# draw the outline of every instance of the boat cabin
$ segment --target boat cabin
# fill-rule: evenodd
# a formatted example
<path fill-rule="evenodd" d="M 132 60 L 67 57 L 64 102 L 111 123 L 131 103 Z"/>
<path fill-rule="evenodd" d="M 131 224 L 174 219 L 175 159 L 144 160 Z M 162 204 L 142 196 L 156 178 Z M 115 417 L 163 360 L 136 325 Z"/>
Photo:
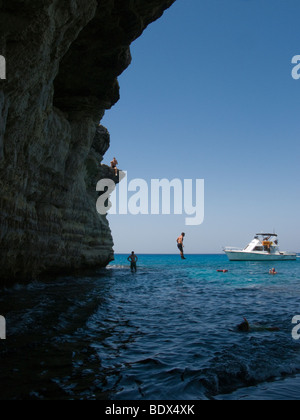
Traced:
<path fill-rule="evenodd" d="M 269 252 L 267 253 L 275 252 L 278 248 L 278 235 L 274 234 L 257 234 L 253 240 L 251 242 L 244 250 L 244 251 L 249 252 Z"/>

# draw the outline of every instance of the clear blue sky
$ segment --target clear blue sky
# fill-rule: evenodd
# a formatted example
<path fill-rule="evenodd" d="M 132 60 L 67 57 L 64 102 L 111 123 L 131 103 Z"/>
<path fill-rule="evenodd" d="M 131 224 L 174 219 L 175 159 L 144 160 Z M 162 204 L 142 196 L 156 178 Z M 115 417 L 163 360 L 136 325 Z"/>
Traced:
<path fill-rule="evenodd" d="M 107 163 L 116 155 L 122 169 L 127 170 L 129 179 L 142 178 L 149 182 L 154 178 L 205 179 L 205 222 L 200 227 L 184 227 L 184 216 L 109 216 L 117 253 L 126 253 L 134 250 L 139 253 L 176 253 L 176 238 L 183 231 L 187 232 L 186 253 L 220 253 L 223 246 L 245 246 L 255 233 L 275 229 L 280 236 L 282 249 L 300 251 L 300 196 L 299 192 L 300 124 L 300 81 L 291 79 L 292 57 L 300 53 L 300 0 L 177 0 L 161 19 L 150 26 L 132 46 L 133 65 L 119 78 L 121 89 L 121 99 L 113 109 L 107 112 L 102 122 L 111 132 L 111 147 L 104 159 Z"/>

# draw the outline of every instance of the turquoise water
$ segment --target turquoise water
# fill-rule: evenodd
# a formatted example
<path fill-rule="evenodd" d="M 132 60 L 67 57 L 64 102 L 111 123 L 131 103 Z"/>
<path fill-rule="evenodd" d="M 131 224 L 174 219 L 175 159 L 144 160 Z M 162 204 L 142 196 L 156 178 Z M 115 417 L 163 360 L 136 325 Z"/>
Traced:
<path fill-rule="evenodd" d="M 181 261 L 179 256 L 140 256 L 138 274 L 131 274 L 126 256 L 118 255 L 114 263 L 90 277 L 68 277 L 52 281 L 38 282 L 25 286 L 20 285 L 1 291 L 0 312 L 7 320 L 7 340 L 0 342 L 1 361 L 1 398 L 64 399 L 151 399 L 283 399 L 300 397 L 300 342 L 292 340 L 292 318 L 300 313 L 300 261 L 276 263 L 277 276 L 269 276 L 270 264 L 250 262 L 230 263 L 224 255 L 188 256 L 186 261 Z M 280 327 L 280 332 L 256 331 L 248 333 L 238 333 L 233 329 L 245 317 L 253 324 Z M 229 273 L 217 273 L 217 269 L 228 269 Z"/>

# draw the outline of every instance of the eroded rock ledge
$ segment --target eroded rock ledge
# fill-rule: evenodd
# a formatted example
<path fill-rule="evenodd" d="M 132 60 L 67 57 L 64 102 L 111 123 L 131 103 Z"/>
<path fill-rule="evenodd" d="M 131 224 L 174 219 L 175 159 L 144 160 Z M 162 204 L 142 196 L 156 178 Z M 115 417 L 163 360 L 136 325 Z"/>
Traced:
<path fill-rule="evenodd" d="M 96 128 L 105 111 L 119 100 L 119 88 L 117 78 L 131 62 L 130 45 L 152 21 L 156 20 L 176 0 L 0 0 L 0 54 L 7 58 L 7 81 L 0 81 L 0 281 L 10 281 L 31 279 L 43 273 L 69 273 L 76 269 L 100 267 L 106 266 L 113 258 L 113 242 L 107 219 L 97 214 L 95 205 L 97 197 L 95 187 L 98 180 L 110 175 L 110 169 L 100 165 L 109 146 L 109 132 L 103 127 Z"/>

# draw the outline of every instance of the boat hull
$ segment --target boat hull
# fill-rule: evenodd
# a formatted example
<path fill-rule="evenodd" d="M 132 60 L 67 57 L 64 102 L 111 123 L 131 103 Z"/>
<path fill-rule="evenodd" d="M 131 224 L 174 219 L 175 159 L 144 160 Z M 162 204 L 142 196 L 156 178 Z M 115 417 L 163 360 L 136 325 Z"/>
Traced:
<path fill-rule="evenodd" d="M 297 259 L 297 255 L 295 254 L 283 254 L 285 253 L 279 254 L 257 253 L 249 252 L 251 253 L 239 251 L 225 251 L 226 254 L 230 261 L 296 261 Z"/>

